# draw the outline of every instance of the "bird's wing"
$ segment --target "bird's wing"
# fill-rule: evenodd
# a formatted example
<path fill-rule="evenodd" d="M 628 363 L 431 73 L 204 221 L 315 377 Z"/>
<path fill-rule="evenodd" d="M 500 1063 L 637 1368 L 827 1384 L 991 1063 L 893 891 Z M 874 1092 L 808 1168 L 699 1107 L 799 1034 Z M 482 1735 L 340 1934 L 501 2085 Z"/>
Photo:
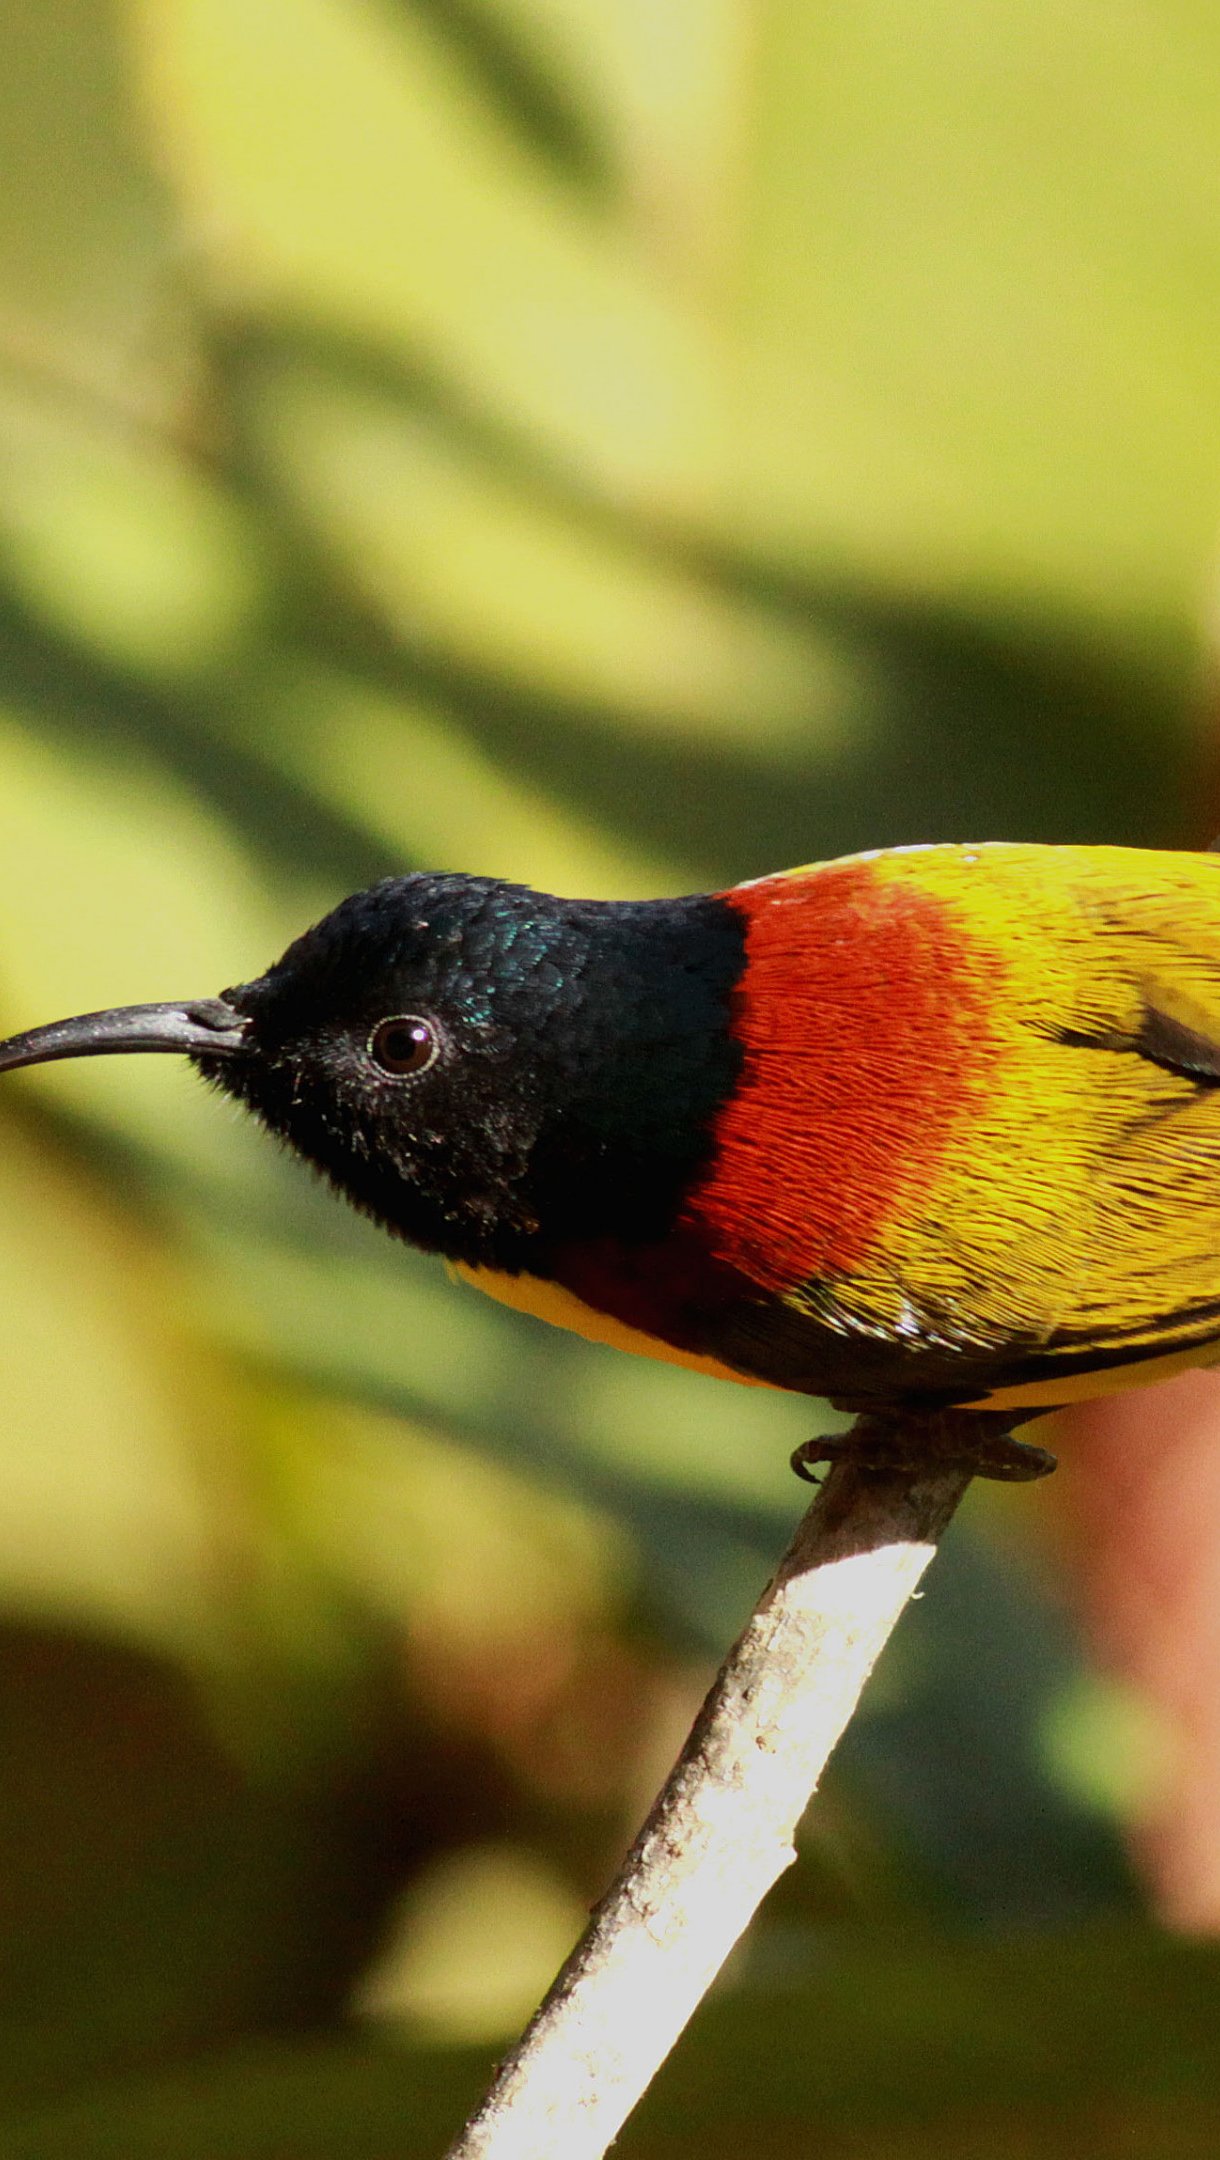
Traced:
<path fill-rule="evenodd" d="M 1099 858 L 1089 855 L 1076 902 L 1075 994 L 1049 1030 L 1069 1100 L 1076 1082 L 1076 1174 L 1064 1182 L 1062 1251 L 1053 1236 L 1043 1256 L 1013 1254 L 1012 1282 L 1019 1297 L 1024 1256 L 1042 1293 L 1047 1326 L 1042 1340 L 998 1347 L 986 1389 L 991 1398 L 1058 1400 L 1103 1390 L 1128 1372 L 1132 1385 L 1149 1377 L 1148 1360 L 1167 1370 L 1204 1359 L 1220 1337 L 1220 882 L 1214 857 L 1159 857 L 1148 876 L 1139 857 Z M 1039 1157 L 1037 1102 L 1033 1102 L 1025 1142 L 1032 1163 Z"/>
<path fill-rule="evenodd" d="M 1214 857 L 1103 851 L 993 850 L 963 860 L 937 851 L 910 869 L 952 903 L 960 892 L 975 903 L 962 919 L 991 935 L 999 959 L 986 1078 L 915 1211 L 895 1220 L 858 1270 L 796 1287 L 786 1300 L 844 1339 L 832 1365 L 863 1380 L 862 1397 L 912 1382 L 911 1392 L 981 1399 L 1058 1401 L 1104 1389 L 1145 1361 L 1200 1362 L 1220 1337 L 1220 865 Z"/>

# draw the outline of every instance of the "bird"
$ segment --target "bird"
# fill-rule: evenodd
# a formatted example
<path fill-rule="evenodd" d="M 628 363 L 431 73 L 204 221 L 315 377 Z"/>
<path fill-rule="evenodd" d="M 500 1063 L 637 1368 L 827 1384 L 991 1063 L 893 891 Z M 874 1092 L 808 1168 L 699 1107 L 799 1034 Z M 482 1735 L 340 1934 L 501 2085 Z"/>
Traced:
<path fill-rule="evenodd" d="M 263 974 L 211 998 L 105 1010 L 38 1027 L 0 1044 L 0 1071 L 63 1058 L 126 1052 L 184 1053 L 207 1082 L 242 1104 L 358 1209 L 501 1301 L 585 1336 L 736 1381 L 825 1398 L 891 1434 L 902 1418 L 942 1424 L 985 1475 L 1038 1476 L 1055 1458 L 1010 1435 L 1046 1410 L 1220 1359 L 1220 855 L 1185 851 L 991 842 L 882 848 L 686 897 L 620 901 L 561 898 L 481 875 L 415 873 L 386 879 L 345 899 Z M 796 1452 L 801 1469 L 836 1452 L 826 1436 Z"/>

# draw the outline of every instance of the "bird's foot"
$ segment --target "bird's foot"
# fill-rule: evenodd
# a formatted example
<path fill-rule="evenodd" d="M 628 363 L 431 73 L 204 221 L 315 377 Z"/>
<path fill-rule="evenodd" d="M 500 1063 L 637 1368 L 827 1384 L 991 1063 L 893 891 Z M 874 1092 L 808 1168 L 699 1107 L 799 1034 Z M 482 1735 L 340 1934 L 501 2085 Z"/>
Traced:
<path fill-rule="evenodd" d="M 942 1408 L 934 1411 L 862 1414 L 848 1430 L 803 1442 L 790 1457 L 793 1470 L 807 1482 L 816 1482 L 815 1465 L 848 1462 L 876 1471 L 917 1473 L 953 1466 L 974 1475 L 1009 1482 L 1032 1481 L 1055 1470 L 1058 1459 L 1046 1449 L 1013 1437 L 1014 1426 L 1024 1421 L 1022 1414 Z"/>

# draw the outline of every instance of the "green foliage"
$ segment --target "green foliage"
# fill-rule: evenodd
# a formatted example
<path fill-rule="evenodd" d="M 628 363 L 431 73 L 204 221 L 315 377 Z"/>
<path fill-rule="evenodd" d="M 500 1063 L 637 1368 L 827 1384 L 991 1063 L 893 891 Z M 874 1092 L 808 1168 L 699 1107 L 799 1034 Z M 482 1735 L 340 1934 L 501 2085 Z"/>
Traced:
<path fill-rule="evenodd" d="M 215 992 L 253 972 L 344 890 L 395 867 L 465 867 L 586 893 L 674 891 L 876 842 L 945 837 L 1182 839 L 1220 454 L 1214 94 L 1220 27 L 1202 0 L 1155 10 L 776 0 L 45 0 L 6 12 L 0 36 L 0 1017 L 6 1028 L 104 1004 Z M 480 2079 L 486 2047 L 522 2014 L 626 1835 L 799 1504 L 784 1465 L 811 1412 L 542 1334 L 350 1220 L 167 1060 L 108 1060 L 7 1082 L 0 1110 L 0 1882 L 0 2143 L 16 2156 L 434 2151 Z M 975 1502 L 887 1665 L 816 1811 L 804 1860 L 623 2150 L 884 2153 L 1212 2152 L 1215 2107 L 1197 2066 L 1220 2006 L 1215 1964 L 1130 1917 L 1110 1936 L 1084 1924 L 1132 1907 L 1116 1826 L 1155 1774 L 1155 1735 L 1091 1681 L 1026 1538 L 1040 1499 Z M 1019 1950 L 964 1941 L 963 1921 L 1043 1925 Z M 868 1948 L 863 1923 L 928 1931 L 908 1956 Z M 351 2005 L 397 2026 L 336 2038 Z"/>

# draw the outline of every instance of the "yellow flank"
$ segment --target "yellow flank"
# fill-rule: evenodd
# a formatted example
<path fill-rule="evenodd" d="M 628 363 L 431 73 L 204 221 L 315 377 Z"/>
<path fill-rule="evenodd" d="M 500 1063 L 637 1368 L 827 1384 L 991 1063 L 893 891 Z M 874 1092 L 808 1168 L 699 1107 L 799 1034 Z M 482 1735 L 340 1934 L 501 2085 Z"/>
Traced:
<path fill-rule="evenodd" d="M 1220 1362 L 1220 1343 L 1213 1341 L 1208 1348 L 1184 1350 L 1119 1366 L 1101 1366 L 1087 1371 L 1009 1386 L 1000 1386 L 961 1407 L 997 1410 L 1023 1408 L 1048 1410 L 1152 1385 L 1190 1369 Z"/>
<path fill-rule="evenodd" d="M 989 844 L 896 851 L 873 857 L 877 877 L 911 884 L 944 902 L 987 968 L 1001 968 L 988 1006 L 991 1043 L 979 1045 L 986 1085 L 981 1102 L 962 1123 L 932 1185 L 887 1230 L 859 1271 L 819 1289 L 809 1306 L 847 1333 L 880 1334 L 900 1345 L 942 1344 L 993 1404 L 1048 1403 L 1145 1383 L 1166 1369 L 1215 1359 L 1220 1335 L 1220 1087 L 1160 1065 L 1141 1050 L 1153 1012 L 1220 1048 L 1220 855 L 1152 851 Z"/>
<path fill-rule="evenodd" d="M 683 1351 L 587 1305 L 571 1292 L 557 1284 L 523 1273 L 516 1275 L 449 1262 L 451 1273 L 511 1308 L 560 1326 L 589 1340 L 676 1364 L 694 1371 L 748 1385 L 766 1385 L 710 1357 Z"/>

